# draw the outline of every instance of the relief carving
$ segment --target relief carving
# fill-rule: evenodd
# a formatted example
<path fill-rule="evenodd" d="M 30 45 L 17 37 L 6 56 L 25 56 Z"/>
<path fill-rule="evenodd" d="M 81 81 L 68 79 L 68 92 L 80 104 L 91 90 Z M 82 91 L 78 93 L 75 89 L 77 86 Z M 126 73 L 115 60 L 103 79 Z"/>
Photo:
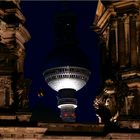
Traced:
<path fill-rule="evenodd" d="M 11 105 L 13 101 L 12 95 L 13 93 L 11 87 L 11 81 L 10 77 L 5 76 L 1 76 L 0 79 L 0 107 L 5 107 Z"/>
<path fill-rule="evenodd" d="M 27 94 L 30 83 L 30 81 L 25 79 L 22 74 L 21 74 L 18 79 L 17 82 L 17 88 L 16 86 L 17 90 L 18 106 L 20 108 L 28 108 L 28 98 Z"/>

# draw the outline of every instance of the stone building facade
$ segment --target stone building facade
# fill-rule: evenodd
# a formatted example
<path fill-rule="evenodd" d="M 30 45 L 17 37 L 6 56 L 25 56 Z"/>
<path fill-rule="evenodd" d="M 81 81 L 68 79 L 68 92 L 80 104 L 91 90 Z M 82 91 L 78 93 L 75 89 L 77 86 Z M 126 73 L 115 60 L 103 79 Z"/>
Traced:
<path fill-rule="evenodd" d="M 140 5 L 139 1 L 135 0 L 129 0 L 123 1 L 108 1 L 104 2 L 99 1 L 98 5 L 95 19 L 94 24 L 94 31 L 98 34 L 100 42 L 100 46 L 102 50 L 102 71 L 103 78 L 102 80 L 104 83 L 104 87 L 101 94 L 97 97 L 95 102 L 95 106 L 101 105 L 101 104 L 105 107 L 110 110 L 111 119 L 115 121 L 120 120 L 121 122 L 126 119 L 133 120 L 139 122 L 138 116 L 140 115 L 139 109 L 140 89 L 140 62 L 139 64 L 140 56 L 140 45 L 139 41 L 140 35 L 140 14 L 139 16 L 140 10 Z M 129 124 L 130 126 L 125 127 L 132 127 L 130 121 Z M 98 12 L 101 8 L 102 13 Z M 136 124 L 139 126 L 140 129 L 140 124 Z"/>
<path fill-rule="evenodd" d="M 30 80 L 24 78 L 23 67 L 25 52 L 24 43 L 28 41 L 30 39 L 30 35 L 26 29 L 23 25 L 25 18 L 22 14 L 20 10 L 19 1 L 13 0 L 8 1 L 2 0 L 4 1 L 0 1 L 0 120 L 3 121 L 12 120 L 12 121 L 28 119 L 31 115 L 28 110 L 28 97 L 27 93 L 29 88 L 30 82 Z"/>
<path fill-rule="evenodd" d="M 128 130 L 126 131 L 137 133 L 140 128 L 139 112 L 140 86 L 140 62 L 139 64 L 140 56 L 140 45 L 139 41 L 140 33 L 139 35 L 140 29 L 140 20 L 139 22 L 140 16 L 140 2 L 137 0 L 129 0 L 121 1 L 123 0 L 113 1 L 103 1 L 99 0 L 97 8 L 96 15 L 93 25 L 94 31 L 98 34 L 99 40 L 99 45 L 101 48 L 102 55 L 101 56 L 102 77 L 103 87 L 102 92 L 95 98 L 94 105 L 96 109 L 100 122 L 105 123 L 105 124 L 109 123 L 117 130 Z M 119 138 L 125 134 L 118 133 L 118 135 L 114 134 Z M 126 139 L 130 137 L 128 135 L 132 135 L 126 132 Z M 138 139 L 139 135 L 138 134 L 136 138 L 130 136 L 131 139 Z"/>

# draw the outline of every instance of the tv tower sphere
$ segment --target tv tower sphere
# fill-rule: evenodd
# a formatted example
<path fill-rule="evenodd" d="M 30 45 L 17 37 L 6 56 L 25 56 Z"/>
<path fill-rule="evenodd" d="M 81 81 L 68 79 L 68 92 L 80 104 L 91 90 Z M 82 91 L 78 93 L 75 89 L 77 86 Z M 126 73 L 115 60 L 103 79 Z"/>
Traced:
<path fill-rule="evenodd" d="M 57 67 L 49 69 L 46 70 L 43 74 L 45 78 L 46 81 L 50 87 L 54 90 L 58 92 L 59 91 L 63 89 L 72 89 L 76 91 L 80 90 L 81 88 L 85 86 L 87 81 L 88 81 L 90 73 L 90 71 L 88 69 L 80 67 L 72 66 L 65 66 L 61 67 Z"/>

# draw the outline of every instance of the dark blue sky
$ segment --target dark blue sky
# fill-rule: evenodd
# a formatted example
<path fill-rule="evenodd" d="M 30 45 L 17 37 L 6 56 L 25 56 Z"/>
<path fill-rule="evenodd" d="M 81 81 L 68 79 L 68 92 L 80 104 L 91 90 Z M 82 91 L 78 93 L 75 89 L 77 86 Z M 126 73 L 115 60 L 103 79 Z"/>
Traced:
<path fill-rule="evenodd" d="M 46 83 L 42 74 L 42 70 L 44 69 L 44 64 L 49 52 L 53 50 L 55 46 L 54 29 L 54 15 L 59 12 L 64 10 L 68 10 L 73 12 L 77 15 L 78 19 L 77 28 L 77 37 L 79 41 L 79 46 L 81 50 L 85 52 L 85 54 L 89 60 L 91 67 L 91 76 L 86 86 L 75 94 L 78 100 L 78 107 L 76 111 L 77 115 L 77 122 L 95 122 L 95 112 L 93 108 L 93 101 L 95 97 L 98 93 L 100 88 L 100 72 L 99 65 L 100 67 L 99 59 L 100 49 L 97 45 L 97 37 L 95 32 L 93 32 L 91 27 L 94 19 L 97 3 L 98 2 L 92 1 L 87 1 L 89 2 L 83 1 L 79 2 L 79 1 L 74 2 L 74 1 L 69 2 L 59 1 L 30 1 L 21 1 L 21 8 L 23 13 L 26 18 L 26 21 L 25 25 L 31 35 L 31 40 L 25 45 L 26 49 L 25 68 L 25 78 L 31 78 L 32 82 L 29 95 L 30 103 L 30 108 L 35 108 L 40 101 L 44 106 L 49 108 L 53 111 L 58 111 L 57 106 L 57 101 L 56 97 L 57 93 L 48 87 Z M 45 89 L 45 96 L 40 99 L 37 95 L 40 88 Z"/>

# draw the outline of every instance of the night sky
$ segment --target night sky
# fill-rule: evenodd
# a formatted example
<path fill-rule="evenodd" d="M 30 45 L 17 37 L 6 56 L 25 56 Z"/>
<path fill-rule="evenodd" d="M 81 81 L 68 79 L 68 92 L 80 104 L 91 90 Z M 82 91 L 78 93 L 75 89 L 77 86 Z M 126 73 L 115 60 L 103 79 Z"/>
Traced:
<path fill-rule="evenodd" d="M 67 10 L 71 11 L 77 15 L 78 19 L 76 35 L 79 41 L 79 45 L 80 49 L 84 52 L 86 56 L 89 61 L 91 68 L 91 75 L 89 80 L 86 86 L 82 89 L 76 93 L 76 97 L 78 100 L 78 107 L 76 111 L 77 122 L 86 123 L 91 123 L 96 121 L 94 108 L 93 107 L 93 101 L 95 97 L 99 92 L 101 84 L 100 77 L 101 77 L 100 70 L 100 57 L 99 59 L 100 49 L 97 43 L 97 37 L 96 33 L 92 31 L 92 24 L 94 19 L 97 3 L 96 1 L 87 1 L 89 2 L 83 1 L 79 2 L 79 1 L 74 2 L 74 1 L 67 2 L 61 1 L 31 1 L 22 1 L 20 5 L 21 5 L 22 12 L 26 18 L 25 25 L 29 32 L 31 36 L 31 40 L 25 44 L 26 50 L 25 67 L 25 77 L 31 79 L 32 82 L 29 94 L 30 104 L 30 109 L 35 110 L 40 110 L 40 112 L 36 113 L 36 118 L 39 117 L 44 116 L 44 119 L 48 117 L 47 110 L 45 113 L 45 108 L 47 108 L 53 112 L 59 113 L 59 109 L 57 109 L 57 97 L 56 99 L 57 92 L 53 91 L 46 83 L 44 78 L 42 72 L 45 68 L 46 58 L 55 47 L 54 26 L 54 17 L 56 13 Z M 38 91 L 42 88 L 45 92 L 44 97 L 38 97 Z"/>

